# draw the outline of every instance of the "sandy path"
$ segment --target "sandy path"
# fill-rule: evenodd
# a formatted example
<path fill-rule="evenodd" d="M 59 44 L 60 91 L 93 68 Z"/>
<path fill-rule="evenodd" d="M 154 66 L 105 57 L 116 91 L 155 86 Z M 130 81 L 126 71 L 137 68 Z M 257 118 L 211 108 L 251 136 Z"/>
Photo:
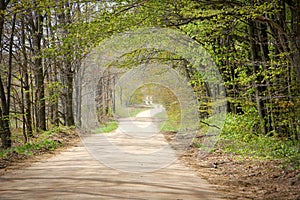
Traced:
<path fill-rule="evenodd" d="M 212 187 L 205 181 L 201 179 L 190 169 L 186 167 L 179 161 L 176 158 L 175 152 L 169 147 L 163 137 L 157 130 L 156 123 L 150 120 L 143 120 L 139 121 L 138 118 L 145 118 L 153 116 L 158 110 L 141 112 L 134 121 L 126 119 L 120 120 L 120 128 L 113 133 L 105 134 L 97 134 L 84 138 L 83 141 L 76 146 L 51 158 L 35 163 L 29 167 L 11 172 L 0 177 L 0 199 L 162 199 L 185 200 L 198 199 L 220 199 L 220 195 L 211 189 Z"/>

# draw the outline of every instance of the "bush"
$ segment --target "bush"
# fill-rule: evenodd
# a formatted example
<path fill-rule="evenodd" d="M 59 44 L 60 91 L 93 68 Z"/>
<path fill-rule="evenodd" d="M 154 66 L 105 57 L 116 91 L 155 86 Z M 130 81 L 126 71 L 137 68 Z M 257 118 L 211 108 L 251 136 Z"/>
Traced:
<path fill-rule="evenodd" d="M 241 115 L 237 115 L 229 113 L 227 116 L 225 124 L 222 132 L 221 137 L 220 143 L 225 152 L 235 153 L 245 157 L 251 157 L 261 159 L 277 159 L 282 160 L 285 165 L 289 165 L 291 167 L 296 168 L 300 166 L 300 154 L 299 147 L 300 143 L 286 139 L 278 138 L 274 136 L 268 136 L 260 134 L 256 129 L 257 119 L 254 115 L 254 117 L 248 114 Z"/>

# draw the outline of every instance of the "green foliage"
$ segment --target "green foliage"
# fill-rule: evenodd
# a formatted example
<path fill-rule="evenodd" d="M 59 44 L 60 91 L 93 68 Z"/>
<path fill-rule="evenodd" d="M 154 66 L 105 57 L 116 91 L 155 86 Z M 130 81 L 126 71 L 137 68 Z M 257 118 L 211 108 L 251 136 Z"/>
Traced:
<path fill-rule="evenodd" d="M 159 129 L 164 132 L 169 132 L 178 131 L 180 128 L 180 124 L 176 123 L 176 121 L 174 121 L 171 119 L 167 118 L 167 119 L 163 124 L 163 126 Z"/>
<path fill-rule="evenodd" d="M 153 98 L 153 103 L 162 105 L 165 108 L 166 112 L 162 112 L 157 114 L 155 117 L 163 119 L 165 119 L 165 122 L 159 125 L 161 131 L 175 131 L 179 129 L 180 127 L 181 113 L 180 109 L 181 109 L 178 101 L 176 96 L 175 95 L 171 90 L 166 87 L 160 85 L 154 84 L 147 84 L 137 89 L 132 96 L 130 100 L 131 104 L 143 104 L 143 99 L 147 96 L 152 96 Z"/>
<path fill-rule="evenodd" d="M 13 150 L 11 151 L 18 153 L 18 154 L 22 154 L 28 156 L 33 155 L 33 152 L 31 151 L 38 150 L 53 150 L 57 148 L 57 147 L 61 145 L 57 142 L 52 140 L 47 139 L 39 142 L 30 142 L 25 144 L 25 145 L 18 147 L 13 148 Z"/>
<path fill-rule="evenodd" d="M 93 130 L 92 131 L 92 132 L 97 133 L 108 133 L 113 131 L 117 129 L 118 127 L 118 122 L 116 121 L 111 121 L 107 123 L 102 125 L 100 128 Z"/>
<path fill-rule="evenodd" d="M 164 122 L 160 123 L 159 126 L 160 130 L 164 132 L 175 131 L 179 130 L 180 126 L 180 124 L 176 121 L 175 121 L 173 116 L 173 119 L 171 118 L 172 114 L 170 113 L 167 117 L 166 113 L 160 113 L 155 116 L 157 118 L 164 119 Z"/>
<path fill-rule="evenodd" d="M 15 153 L 21 155 L 29 156 L 34 155 L 35 152 L 54 150 L 59 147 L 63 145 L 64 144 L 58 141 L 59 140 L 53 139 L 58 135 L 64 133 L 66 133 L 75 127 L 56 127 L 54 128 L 43 132 L 33 139 L 25 144 L 20 146 L 18 146 L 4 150 L 3 149 L 0 153 L 0 157 L 5 157 L 12 153 Z"/>
<path fill-rule="evenodd" d="M 168 109 L 166 109 L 166 112 L 162 112 L 155 115 L 154 117 L 158 118 L 163 120 L 163 122 L 159 123 L 159 129 L 164 132 L 169 132 L 178 131 L 180 128 L 180 111 L 176 110 L 180 108 L 176 107 L 172 107 Z"/>
<path fill-rule="evenodd" d="M 257 130 L 252 130 L 256 128 L 257 119 L 252 118 L 253 115 L 242 115 L 228 114 L 221 138 L 220 143 L 223 149 L 227 152 L 238 154 L 245 157 L 250 157 L 258 159 L 279 159 L 283 161 L 285 166 L 296 168 L 300 166 L 300 149 L 299 151 L 300 143 L 298 142 L 294 143 L 294 141 L 274 136 L 273 137 L 260 134 L 254 134 Z"/>
<path fill-rule="evenodd" d="M 46 92 L 48 92 L 48 94 L 45 98 L 45 100 L 48 100 L 50 104 L 53 104 L 57 102 L 59 97 L 62 93 L 62 90 L 66 88 L 66 86 L 63 86 L 61 82 L 56 82 L 52 81 L 54 82 L 50 82 L 46 84 Z"/>
<path fill-rule="evenodd" d="M 143 111 L 149 110 L 151 108 L 140 108 L 130 107 L 129 110 L 128 116 L 130 117 L 134 117 L 139 113 Z"/>

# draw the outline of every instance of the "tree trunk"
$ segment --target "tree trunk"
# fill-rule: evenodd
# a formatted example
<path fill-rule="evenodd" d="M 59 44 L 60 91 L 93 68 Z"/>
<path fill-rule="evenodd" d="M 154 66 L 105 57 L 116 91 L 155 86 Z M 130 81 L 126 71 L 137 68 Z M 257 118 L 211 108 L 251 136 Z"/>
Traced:
<path fill-rule="evenodd" d="M 45 98 L 44 77 L 44 72 L 42 63 L 41 50 L 41 44 L 43 33 L 43 18 L 40 14 L 36 13 L 35 12 L 32 21 L 31 19 L 31 24 L 33 39 L 32 46 L 33 44 L 34 64 L 34 70 L 35 84 L 36 90 L 35 94 L 36 118 L 36 129 L 37 131 L 42 130 L 46 130 L 46 117 Z"/>
<path fill-rule="evenodd" d="M 27 133 L 28 138 L 29 137 L 33 137 L 32 123 L 31 110 L 31 102 L 30 87 L 28 71 L 28 61 L 26 49 L 26 40 L 25 31 L 24 16 L 21 22 L 22 32 L 22 53 L 24 57 L 24 61 L 22 67 L 22 76 L 24 79 L 22 80 L 23 86 L 24 92 L 25 90 L 24 101 L 24 107 L 23 105 L 25 112 L 25 121 Z"/>
<path fill-rule="evenodd" d="M 290 40 L 292 56 L 292 60 L 295 71 L 297 76 L 298 84 L 300 84 L 300 2 L 299 0 L 295 0 L 291 5 L 289 5 L 291 12 L 292 20 L 291 18 L 292 28 L 292 32 Z"/>
<path fill-rule="evenodd" d="M 6 97 L 2 79 L 2 77 L 0 74 L 0 95 L 1 103 L 0 114 L 1 112 L 0 124 L 1 130 L 0 130 L 2 145 L 3 148 L 7 148 L 11 147 L 11 133 L 9 124 L 9 107 L 8 103 L 11 101 L 6 100 L 10 98 L 10 93 L 7 93 L 7 97 Z M 1 55 L 0 64 L 2 60 L 2 52 L 3 44 L 2 39 L 4 23 L 4 14 L 7 6 L 9 2 L 9 0 L 0 0 L 0 57 Z M 8 78 L 7 89 L 9 88 L 9 92 L 10 90 L 10 78 Z M 12 29 L 12 36 L 13 38 L 13 33 L 14 31 Z M 11 71 L 11 69 L 7 71 L 11 73 Z M 11 77 L 11 74 L 7 75 Z M 9 49 L 12 51 L 12 48 Z M 13 28 L 14 30 L 14 26 L 13 24 Z M 8 55 L 11 56 L 13 55 Z"/>
<path fill-rule="evenodd" d="M 257 29 L 255 21 L 251 21 L 250 20 L 248 30 L 249 28 L 249 33 L 251 49 L 251 58 L 252 62 L 253 74 L 259 74 L 260 69 L 259 67 L 261 60 L 259 55 L 260 49 L 259 45 L 257 43 L 259 40 L 257 32 Z M 265 110 L 265 106 L 264 102 L 261 98 L 261 94 L 263 89 L 261 85 L 262 83 L 262 77 L 258 76 L 255 82 L 254 81 L 255 91 L 255 96 L 256 106 L 260 119 L 260 125 L 262 133 L 267 134 L 267 127 L 265 121 L 266 114 Z"/>
<path fill-rule="evenodd" d="M 22 119 L 23 123 L 22 124 L 22 130 L 24 138 L 24 143 L 27 143 L 28 141 L 28 137 L 26 131 L 26 121 L 25 114 L 24 101 L 25 103 L 24 96 L 24 89 L 23 78 L 22 67 L 21 65 L 19 72 L 20 71 L 21 77 L 20 81 L 21 83 L 21 103 L 20 108 L 21 106 Z"/>
<path fill-rule="evenodd" d="M 84 67 L 83 70 L 77 70 L 75 82 L 75 99 L 74 99 L 76 107 L 74 108 L 76 108 L 75 112 L 76 116 L 76 122 L 77 126 L 81 127 L 82 123 L 81 114 L 82 110 L 81 112 L 82 93 L 82 74 L 84 74 Z"/>
<path fill-rule="evenodd" d="M 270 62 L 269 53 L 269 44 L 267 32 L 267 26 L 266 24 L 261 22 L 257 22 L 258 24 L 258 35 L 260 50 L 260 56 L 261 64 L 263 67 L 263 69 L 266 73 L 269 69 Z M 267 106 L 269 101 L 272 97 L 270 86 L 270 82 L 267 77 L 267 79 L 263 80 L 261 80 L 261 92 L 263 92 L 262 96 L 266 97 L 265 99 L 261 100 L 263 102 L 265 111 L 264 123 L 266 127 L 266 133 L 268 133 L 275 129 L 273 125 L 273 120 L 272 118 L 273 114 L 273 110 L 272 106 Z"/>
<path fill-rule="evenodd" d="M 3 148 L 7 148 L 11 147 L 11 133 L 9 123 L 9 110 L 7 104 L 6 95 L 5 97 L 5 92 L 3 84 L 2 78 L 0 75 L 0 90 L 1 108 L 0 110 L 1 114 L 0 124 L 1 126 L 1 134 L 2 146 Z"/>
<path fill-rule="evenodd" d="M 73 53 L 70 45 L 69 48 L 65 49 L 63 64 L 63 69 L 61 70 L 62 74 L 63 83 L 65 84 L 66 88 L 64 91 L 64 98 L 61 99 L 65 102 L 62 102 L 64 110 L 64 120 L 65 125 L 70 126 L 71 126 L 75 125 L 73 105 L 73 91 L 74 73 L 72 68 L 72 64 L 71 59 L 74 57 L 70 55 L 74 54 Z M 66 2 L 61 5 L 62 7 L 62 11 L 58 16 L 60 23 L 63 27 L 61 31 L 62 36 L 67 36 L 68 34 L 68 30 L 64 27 L 68 24 L 71 23 L 71 9 L 69 2 Z"/>
<path fill-rule="evenodd" d="M 73 72 L 71 68 L 71 63 L 68 61 L 66 61 L 66 75 L 65 73 L 66 79 L 67 90 L 66 93 L 66 125 L 69 126 L 74 126 L 75 124 L 73 109 Z"/>

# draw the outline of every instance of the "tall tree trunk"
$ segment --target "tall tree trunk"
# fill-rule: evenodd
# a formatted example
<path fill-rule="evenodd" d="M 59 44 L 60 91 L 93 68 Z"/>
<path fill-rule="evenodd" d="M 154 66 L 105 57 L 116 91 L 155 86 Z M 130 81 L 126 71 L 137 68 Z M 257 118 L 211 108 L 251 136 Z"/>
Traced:
<path fill-rule="evenodd" d="M 65 72 L 66 80 L 66 84 L 67 88 L 66 95 L 66 124 L 67 126 L 71 126 L 75 125 L 75 123 L 73 109 L 73 73 L 71 65 L 72 64 L 68 61 L 66 61 L 66 74 Z"/>
<path fill-rule="evenodd" d="M 46 116 L 45 97 L 44 76 L 44 72 L 42 62 L 41 48 L 41 44 L 43 33 L 43 18 L 40 13 L 36 13 L 34 12 L 33 16 L 31 20 L 31 24 L 33 39 L 32 41 L 34 57 L 34 70 L 35 84 L 36 90 L 35 94 L 36 118 L 36 129 L 39 130 L 46 130 Z"/>
<path fill-rule="evenodd" d="M 260 64 L 261 60 L 259 54 L 260 50 L 260 46 L 257 43 L 259 40 L 257 32 L 257 27 L 256 22 L 251 20 L 250 22 L 249 20 L 249 25 L 248 30 L 249 28 L 249 33 L 251 49 L 251 56 L 253 71 L 254 74 L 259 74 L 260 68 Z M 255 82 L 254 81 L 255 89 L 255 97 L 257 110 L 260 118 L 260 125 L 262 133 L 267 134 L 267 127 L 265 121 L 266 112 L 265 111 L 265 106 L 264 102 L 261 98 L 261 94 L 263 89 L 261 85 L 262 83 L 262 77 L 258 76 Z"/>
<path fill-rule="evenodd" d="M 291 19 L 292 27 L 292 31 L 290 39 L 293 66 L 295 67 L 295 71 L 297 76 L 298 84 L 300 84 L 300 1 L 298 0 L 294 0 L 289 6 L 291 10 L 291 14 L 292 18 Z"/>
<path fill-rule="evenodd" d="M 23 78 L 22 65 L 19 70 L 21 75 L 20 81 L 21 83 L 21 103 L 20 108 L 21 106 L 22 119 L 23 123 L 22 124 L 22 130 L 24 138 L 24 143 L 27 143 L 28 141 L 28 137 L 26 131 L 26 121 L 25 114 L 24 101 L 25 103 L 24 96 L 24 89 Z"/>
<path fill-rule="evenodd" d="M 266 23 L 258 22 L 258 35 L 260 50 L 260 56 L 261 64 L 263 67 L 264 72 L 268 72 L 270 63 L 269 52 L 269 43 L 268 39 L 267 30 L 268 27 Z M 263 101 L 265 111 L 264 123 L 266 127 L 266 133 L 268 133 L 273 130 L 274 130 L 272 117 L 273 115 L 273 110 L 272 106 L 267 106 L 268 101 L 272 98 L 270 87 L 270 82 L 267 77 L 267 79 L 263 80 L 261 80 L 261 92 L 264 92 L 263 96 L 268 98 L 260 100 Z"/>
<path fill-rule="evenodd" d="M 5 94 L 5 90 L 4 88 L 2 76 L 0 74 L 0 94 L 1 104 L 0 112 L 1 114 L 0 119 L 1 133 L 0 131 L 1 136 L 2 146 L 3 148 L 7 148 L 11 147 L 11 136 L 9 116 L 9 110 L 10 96 L 11 76 L 11 64 L 12 55 L 9 55 L 9 56 L 8 77 L 7 90 L 8 88 L 7 94 Z M 3 44 L 2 39 L 4 23 L 4 14 L 7 6 L 9 2 L 9 0 L 0 0 L 0 57 L 1 55 L 0 64 L 2 60 L 2 54 Z M 10 40 L 10 52 L 8 53 L 12 53 L 12 43 Z M 14 29 L 15 25 L 15 18 L 13 18 L 13 24 L 12 29 Z M 12 30 L 11 39 L 12 40 L 13 40 L 13 36 L 14 30 Z"/>
<path fill-rule="evenodd" d="M 296 76 L 296 85 L 300 86 L 300 2 L 299 0 L 295 0 L 293 1 L 288 1 L 291 2 L 289 5 L 291 12 L 291 19 L 292 31 L 290 45 L 291 43 L 292 59 L 292 63 L 295 70 Z M 299 119 L 300 121 L 299 104 L 298 107 L 294 107 L 294 112 L 298 112 L 295 117 L 291 120 L 290 126 L 292 130 L 294 137 L 294 139 L 299 141 L 300 139 L 300 131 Z M 296 91 L 295 89 L 295 94 L 298 96 L 300 92 L 300 87 L 297 87 Z"/>
<path fill-rule="evenodd" d="M 25 123 L 28 137 L 33 137 L 32 123 L 31 108 L 32 108 L 31 103 L 30 87 L 28 69 L 28 60 L 27 56 L 26 45 L 25 26 L 24 22 L 25 18 L 24 16 L 21 22 L 22 34 L 22 53 L 24 57 L 24 61 L 22 67 L 22 74 L 24 79 L 22 80 L 23 86 L 23 88 L 25 92 L 24 104 L 25 118 Z"/>
<path fill-rule="evenodd" d="M 81 127 L 82 123 L 82 112 L 81 108 L 82 100 L 82 77 L 85 73 L 85 68 L 84 66 L 81 68 L 76 68 L 76 72 L 75 73 L 76 77 L 75 82 L 75 99 L 74 99 L 76 107 L 75 111 L 76 117 L 76 122 L 77 126 Z"/>
<path fill-rule="evenodd" d="M 64 69 L 62 70 L 63 74 L 62 73 L 63 78 L 66 88 L 64 98 L 65 102 L 63 103 L 65 106 L 65 123 L 67 126 L 71 126 L 75 125 L 74 115 L 73 111 L 73 91 L 74 73 L 72 67 L 71 59 L 73 59 L 71 47 L 72 46 L 68 46 L 71 48 L 66 49 L 66 53 L 64 55 L 64 66 L 63 64 Z M 61 15 L 59 16 L 60 22 L 63 27 L 61 31 L 63 36 L 67 36 L 68 34 L 68 30 L 66 29 L 66 25 L 70 23 L 71 23 L 71 14 L 70 12 L 71 8 L 69 2 L 65 2 L 62 6 L 63 7 Z"/>
<path fill-rule="evenodd" d="M 11 136 L 9 116 L 9 111 L 7 103 L 7 98 L 5 95 L 5 90 L 3 84 L 2 78 L 0 75 L 0 90 L 1 108 L 0 110 L 1 114 L 0 118 L 1 132 L 1 136 L 2 144 L 3 148 L 7 148 L 11 147 Z M 9 96 L 8 97 L 9 99 Z"/>

